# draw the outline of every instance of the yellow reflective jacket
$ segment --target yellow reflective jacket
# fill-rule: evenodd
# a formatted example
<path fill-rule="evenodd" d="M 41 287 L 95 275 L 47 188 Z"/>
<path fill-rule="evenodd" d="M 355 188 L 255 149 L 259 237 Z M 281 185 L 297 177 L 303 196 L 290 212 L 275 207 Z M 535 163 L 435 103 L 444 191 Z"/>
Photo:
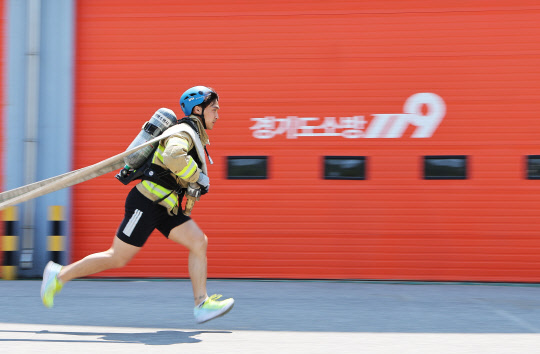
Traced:
<path fill-rule="evenodd" d="M 181 186 L 187 188 L 188 184 L 197 181 L 201 172 L 201 169 L 189 153 L 196 146 L 188 132 L 180 132 L 166 138 L 161 141 L 152 158 L 152 163 L 169 170 L 171 174 Z M 177 215 L 180 207 L 178 194 L 156 183 L 146 180 L 144 180 L 135 186 L 141 193 L 152 201 L 156 201 L 166 197 L 159 204 L 165 207 L 170 215 Z M 199 137 L 203 147 L 209 143 L 208 136 L 202 124 L 196 116 L 190 116 L 196 122 L 199 132 Z"/>

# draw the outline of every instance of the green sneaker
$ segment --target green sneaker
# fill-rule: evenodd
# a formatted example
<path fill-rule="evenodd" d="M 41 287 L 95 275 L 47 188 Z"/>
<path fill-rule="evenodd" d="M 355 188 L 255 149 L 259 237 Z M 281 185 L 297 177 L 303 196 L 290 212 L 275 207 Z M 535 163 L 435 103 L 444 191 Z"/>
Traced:
<path fill-rule="evenodd" d="M 41 290 L 41 296 L 43 304 L 50 309 L 54 303 L 54 298 L 55 294 L 61 290 L 63 286 L 60 282 L 57 277 L 59 273 L 62 268 L 62 266 L 51 261 L 46 265 L 44 270 L 42 283 Z"/>
<path fill-rule="evenodd" d="M 216 301 L 223 295 L 212 295 L 205 300 L 202 304 L 194 308 L 194 315 L 197 323 L 203 323 L 222 316 L 226 314 L 233 308 L 234 304 L 234 299 L 230 298 L 222 301 Z"/>

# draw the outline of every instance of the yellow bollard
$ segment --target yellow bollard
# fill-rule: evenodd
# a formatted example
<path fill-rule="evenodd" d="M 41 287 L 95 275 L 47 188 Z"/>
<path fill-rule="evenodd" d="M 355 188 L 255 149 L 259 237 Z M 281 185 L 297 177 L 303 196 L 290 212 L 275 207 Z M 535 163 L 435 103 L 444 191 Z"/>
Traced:
<path fill-rule="evenodd" d="M 2 269 L 2 279 L 7 280 L 14 280 L 17 276 L 16 253 L 18 249 L 18 236 L 15 235 L 15 224 L 18 219 L 17 206 L 11 206 L 3 210 L 3 216 L 5 231 L 2 237 L 3 264 Z"/>
<path fill-rule="evenodd" d="M 62 234 L 62 230 L 64 218 L 63 213 L 63 206 L 49 206 L 49 220 L 51 227 L 51 232 L 48 237 L 47 250 L 51 252 L 51 260 L 56 263 L 60 263 L 61 259 L 62 252 L 65 251 L 65 244 L 64 237 Z"/>

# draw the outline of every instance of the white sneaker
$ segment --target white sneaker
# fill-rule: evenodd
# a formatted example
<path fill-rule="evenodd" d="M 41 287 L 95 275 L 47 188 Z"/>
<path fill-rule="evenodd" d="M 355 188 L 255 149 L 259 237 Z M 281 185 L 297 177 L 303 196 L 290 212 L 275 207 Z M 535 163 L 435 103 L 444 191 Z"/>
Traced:
<path fill-rule="evenodd" d="M 47 307 L 52 307 L 54 303 L 54 298 L 55 294 L 61 290 L 63 286 L 57 277 L 59 273 L 62 268 L 62 266 L 51 261 L 49 261 L 44 270 L 42 283 L 41 290 L 41 296 L 43 304 Z"/>
<path fill-rule="evenodd" d="M 221 295 L 213 295 L 208 298 L 200 305 L 194 308 L 194 315 L 197 323 L 203 323 L 222 316 L 226 314 L 233 308 L 234 304 L 234 299 L 230 298 L 222 301 L 217 301 L 217 299 L 221 298 Z"/>

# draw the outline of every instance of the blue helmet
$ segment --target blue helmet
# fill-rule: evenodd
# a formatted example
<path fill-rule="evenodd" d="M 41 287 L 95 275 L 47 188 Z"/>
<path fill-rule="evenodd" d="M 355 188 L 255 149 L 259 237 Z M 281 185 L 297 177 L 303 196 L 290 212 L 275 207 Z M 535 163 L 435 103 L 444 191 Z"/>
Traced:
<path fill-rule="evenodd" d="M 209 95 L 213 94 L 217 97 L 217 93 L 210 88 L 205 86 L 196 86 L 189 89 L 183 93 L 180 99 L 180 104 L 183 111 L 186 116 L 192 115 L 192 111 L 195 106 L 202 104 Z"/>

